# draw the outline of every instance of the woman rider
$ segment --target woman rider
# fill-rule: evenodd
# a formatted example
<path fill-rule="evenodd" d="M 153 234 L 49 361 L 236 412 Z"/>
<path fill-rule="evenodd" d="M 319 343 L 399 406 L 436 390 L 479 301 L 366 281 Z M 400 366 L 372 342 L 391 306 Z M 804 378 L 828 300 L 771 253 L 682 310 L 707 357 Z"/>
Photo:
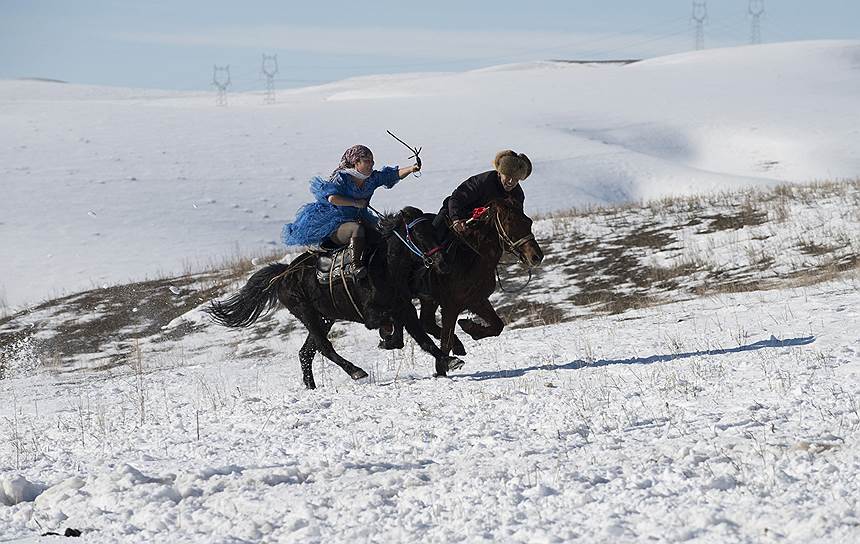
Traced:
<path fill-rule="evenodd" d="M 285 245 L 306 245 L 319 246 L 328 241 L 338 246 L 349 245 L 350 254 L 353 264 L 353 276 L 359 280 L 368 274 L 363 262 L 366 243 L 366 225 L 374 226 L 378 220 L 366 210 L 368 203 L 376 189 L 381 186 L 392 188 L 398 181 L 421 169 L 418 164 L 403 168 L 386 166 L 381 170 L 373 170 L 374 162 L 372 151 L 364 145 L 354 145 L 345 151 L 338 166 L 328 179 L 314 177 L 310 183 L 310 188 L 317 201 L 305 205 L 298 211 L 295 220 L 283 227 L 282 236 Z"/>

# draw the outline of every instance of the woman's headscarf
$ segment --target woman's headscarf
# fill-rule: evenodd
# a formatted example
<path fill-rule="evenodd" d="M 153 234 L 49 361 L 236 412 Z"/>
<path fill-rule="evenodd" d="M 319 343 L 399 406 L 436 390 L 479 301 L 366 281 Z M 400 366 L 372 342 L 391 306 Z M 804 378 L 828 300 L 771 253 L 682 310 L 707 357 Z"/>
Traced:
<path fill-rule="evenodd" d="M 363 145 L 357 144 L 347 149 L 342 156 L 339 165 L 332 173 L 332 178 L 336 175 L 338 171 L 354 168 L 357 162 L 362 159 L 368 158 L 372 158 L 372 153 L 370 149 Z"/>

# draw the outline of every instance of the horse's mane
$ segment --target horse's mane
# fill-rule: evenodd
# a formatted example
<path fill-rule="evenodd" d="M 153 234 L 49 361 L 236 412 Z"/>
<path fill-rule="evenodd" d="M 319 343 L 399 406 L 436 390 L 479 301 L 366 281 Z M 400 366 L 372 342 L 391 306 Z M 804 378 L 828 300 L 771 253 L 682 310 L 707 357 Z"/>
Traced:
<path fill-rule="evenodd" d="M 505 196 L 494 199 L 494 201 L 505 207 L 511 208 L 519 211 L 523 211 L 523 204 L 515 199 L 510 195 L 505 195 Z"/>
<path fill-rule="evenodd" d="M 386 212 L 379 217 L 378 230 L 384 236 L 390 235 L 398 226 L 402 218 L 401 213 L 394 213 Z"/>
<path fill-rule="evenodd" d="M 387 212 L 382 214 L 379 218 L 378 229 L 383 236 L 389 236 L 400 224 L 404 220 L 403 213 L 407 212 L 417 217 L 423 214 L 420 209 L 408 206 L 403 208 L 400 212 L 394 213 Z"/>

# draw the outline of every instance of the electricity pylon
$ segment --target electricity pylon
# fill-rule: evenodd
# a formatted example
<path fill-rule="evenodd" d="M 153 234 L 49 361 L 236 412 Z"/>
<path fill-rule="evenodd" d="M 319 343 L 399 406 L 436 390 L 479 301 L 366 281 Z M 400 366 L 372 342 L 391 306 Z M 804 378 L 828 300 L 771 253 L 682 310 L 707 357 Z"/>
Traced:
<path fill-rule="evenodd" d="M 264 97 L 264 103 L 269 104 L 275 104 L 274 76 L 278 73 L 278 66 L 277 55 L 268 56 L 270 55 L 263 54 L 261 70 L 266 77 L 266 91 Z"/>
<path fill-rule="evenodd" d="M 751 31 L 750 44 L 761 44 L 761 18 L 765 11 L 764 0 L 749 0 L 748 14 L 752 17 L 751 26 Z"/>
<path fill-rule="evenodd" d="M 695 49 L 700 50 L 704 49 L 704 24 L 708 17 L 707 6 L 707 1 L 698 2 L 694 1 L 692 9 L 692 20 L 696 23 L 695 44 Z"/>
<path fill-rule="evenodd" d="M 218 90 L 216 101 L 216 106 L 227 106 L 227 96 L 226 98 L 227 89 L 231 83 L 230 73 L 230 69 L 229 65 L 222 67 L 216 66 L 213 67 L 213 84 Z M 226 74 L 226 79 L 219 78 L 219 74 Z"/>

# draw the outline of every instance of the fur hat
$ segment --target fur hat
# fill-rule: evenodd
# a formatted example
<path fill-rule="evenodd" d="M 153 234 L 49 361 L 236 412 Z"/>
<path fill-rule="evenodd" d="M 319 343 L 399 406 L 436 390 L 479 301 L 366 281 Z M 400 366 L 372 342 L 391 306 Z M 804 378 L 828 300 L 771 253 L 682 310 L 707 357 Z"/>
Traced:
<path fill-rule="evenodd" d="M 515 178 L 519 180 L 524 180 L 531 174 L 532 168 L 531 162 L 525 154 L 521 153 L 517 153 L 512 150 L 504 150 L 497 153 L 493 162 L 493 165 L 496 171 L 509 177 Z"/>

